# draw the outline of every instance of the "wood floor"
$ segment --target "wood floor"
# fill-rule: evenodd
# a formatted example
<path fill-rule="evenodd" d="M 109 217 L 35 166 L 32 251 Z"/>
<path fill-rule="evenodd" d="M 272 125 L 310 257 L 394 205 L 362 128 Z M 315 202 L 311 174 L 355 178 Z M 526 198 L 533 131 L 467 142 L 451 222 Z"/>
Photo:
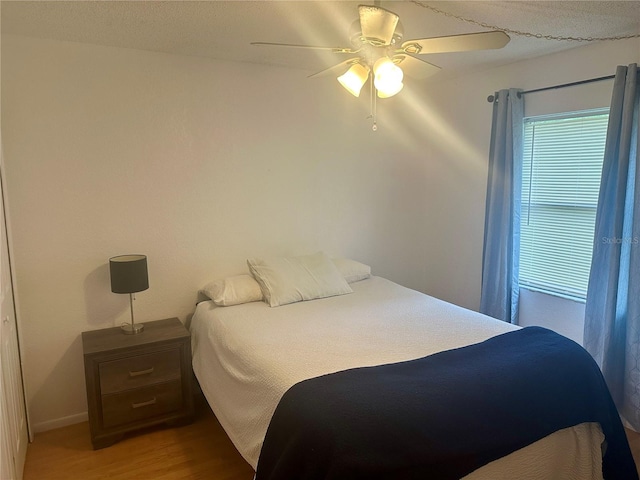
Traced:
<path fill-rule="evenodd" d="M 73 425 L 37 434 L 33 442 L 28 447 L 23 480 L 93 480 L 97 479 L 132 480 L 206 479 L 211 480 L 252 480 L 254 472 L 236 450 L 204 400 L 197 400 L 196 405 L 196 419 L 192 424 L 181 427 L 159 427 L 146 430 L 139 434 L 131 434 L 120 442 L 104 449 L 94 451 L 91 446 L 88 422 Z"/>
<path fill-rule="evenodd" d="M 122 441 L 108 448 L 96 451 L 91 448 L 88 422 L 78 424 L 38 434 L 28 448 L 23 480 L 92 480 L 96 479 L 135 480 L 203 479 L 214 480 L 252 480 L 254 471 L 237 452 L 205 402 L 200 399 L 197 403 L 197 417 L 192 425 L 174 428 L 161 427 L 147 430 L 140 434 L 129 436 Z M 640 433 L 627 432 L 636 463 L 640 467 Z"/>

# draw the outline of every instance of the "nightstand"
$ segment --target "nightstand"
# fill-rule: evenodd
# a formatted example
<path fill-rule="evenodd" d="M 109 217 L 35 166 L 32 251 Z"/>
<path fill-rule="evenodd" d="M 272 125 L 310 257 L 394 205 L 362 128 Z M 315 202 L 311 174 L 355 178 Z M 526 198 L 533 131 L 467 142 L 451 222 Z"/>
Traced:
<path fill-rule="evenodd" d="M 187 423 L 192 420 L 194 409 L 191 379 L 192 375 L 191 362 L 190 333 L 177 318 L 145 322 L 144 332 L 134 335 L 124 335 L 119 327 L 82 332 L 86 386 L 91 439 L 94 449 L 104 448 L 120 440 L 125 433 L 145 427 L 162 423 Z"/>

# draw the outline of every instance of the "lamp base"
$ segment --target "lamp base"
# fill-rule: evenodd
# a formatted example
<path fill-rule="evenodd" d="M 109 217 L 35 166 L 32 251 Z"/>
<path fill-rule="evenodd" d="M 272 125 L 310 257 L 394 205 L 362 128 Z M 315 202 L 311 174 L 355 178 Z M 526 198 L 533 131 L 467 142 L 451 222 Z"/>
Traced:
<path fill-rule="evenodd" d="M 126 334 L 132 335 L 133 334 L 137 334 L 141 333 L 144 329 L 144 324 L 135 324 L 123 323 L 121 326 L 121 330 Z"/>

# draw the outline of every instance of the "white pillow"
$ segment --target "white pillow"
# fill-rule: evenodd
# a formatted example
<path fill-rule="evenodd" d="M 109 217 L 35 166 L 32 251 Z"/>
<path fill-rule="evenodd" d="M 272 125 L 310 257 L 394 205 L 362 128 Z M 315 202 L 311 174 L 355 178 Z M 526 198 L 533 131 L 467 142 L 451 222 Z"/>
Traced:
<path fill-rule="evenodd" d="M 272 307 L 307 300 L 351 293 L 351 288 L 332 261 L 322 252 L 311 255 L 294 257 L 282 257 L 267 259 L 248 259 L 247 262 L 250 272 L 260 285 L 265 301 Z"/>
<path fill-rule="evenodd" d="M 350 259 L 340 258 L 331 259 L 348 283 L 352 283 L 369 278 L 371 275 L 371 267 L 362 263 Z"/>
<path fill-rule="evenodd" d="M 264 300 L 260 286 L 252 276 L 247 274 L 241 275 L 231 276 L 224 279 L 214 281 L 206 285 L 201 291 L 205 295 L 211 299 L 217 306 L 230 306 L 239 304 L 260 301 Z"/>

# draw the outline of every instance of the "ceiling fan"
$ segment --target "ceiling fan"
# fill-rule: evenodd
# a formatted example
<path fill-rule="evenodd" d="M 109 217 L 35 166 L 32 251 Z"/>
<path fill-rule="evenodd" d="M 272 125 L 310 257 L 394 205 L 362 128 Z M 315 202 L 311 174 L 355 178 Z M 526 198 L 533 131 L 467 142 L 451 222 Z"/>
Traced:
<path fill-rule="evenodd" d="M 285 47 L 328 51 L 340 55 L 355 55 L 337 64 L 310 76 L 314 77 L 334 73 L 342 73 L 337 79 L 350 93 L 357 97 L 370 76 L 373 80 L 372 93 L 374 88 L 380 98 L 391 97 L 402 90 L 404 73 L 413 78 L 422 79 L 438 72 L 440 67 L 420 59 L 416 55 L 467 51 L 502 48 L 510 41 L 510 37 L 502 31 L 495 31 L 418 39 L 402 41 L 404 30 L 397 14 L 376 5 L 358 5 L 359 18 L 353 22 L 350 31 L 351 47 L 335 47 L 259 42 L 252 42 L 251 45 Z"/>

